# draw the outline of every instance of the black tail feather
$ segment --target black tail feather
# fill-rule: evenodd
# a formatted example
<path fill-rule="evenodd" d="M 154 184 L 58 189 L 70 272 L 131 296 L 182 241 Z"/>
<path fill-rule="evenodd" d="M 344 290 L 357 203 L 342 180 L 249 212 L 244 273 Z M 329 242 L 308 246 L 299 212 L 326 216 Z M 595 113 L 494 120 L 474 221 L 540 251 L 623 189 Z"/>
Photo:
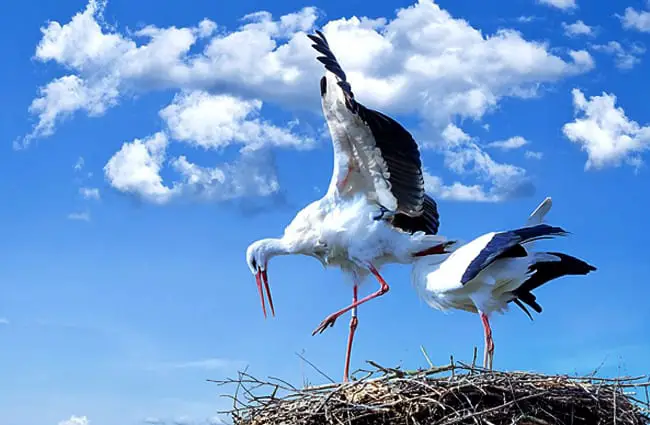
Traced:
<path fill-rule="evenodd" d="M 591 272 L 597 270 L 595 267 L 575 257 L 565 254 L 552 252 L 545 253 L 551 255 L 558 257 L 560 261 L 541 261 L 534 264 L 529 267 L 530 272 L 534 272 L 531 277 L 515 290 L 511 292 L 514 296 L 512 301 L 521 308 L 532 319 L 532 317 L 525 307 L 521 304 L 522 302 L 530 307 L 538 313 L 542 313 L 542 307 L 537 303 L 536 298 L 532 291 L 548 282 L 563 276 L 572 275 L 586 275 Z"/>

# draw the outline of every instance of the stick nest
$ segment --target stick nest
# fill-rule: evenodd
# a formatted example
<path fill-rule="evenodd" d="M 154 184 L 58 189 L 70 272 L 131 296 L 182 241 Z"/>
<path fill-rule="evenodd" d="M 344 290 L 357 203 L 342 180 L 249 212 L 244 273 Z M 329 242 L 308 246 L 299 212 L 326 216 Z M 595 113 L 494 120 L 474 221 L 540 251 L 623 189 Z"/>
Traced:
<path fill-rule="evenodd" d="M 362 371 L 367 374 L 362 378 L 348 383 L 324 385 L 299 389 L 277 378 L 259 379 L 240 371 L 238 378 L 212 382 L 236 385 L 235 394 L 226 396 L 234 400 L 233 409 L 229 411 L 235 425 L 301 425 L 348 424 L 363 425 L 432 424 L 441 425 L 464 424 L 510 425 L 603 424 L 650 424 L 648 413 L 648 380 L 642 381 L 644 377 L 609 379 L 586 377 L 552 376 L 531 373 L 488 371 L 457 363 L 446 366 L 407 372 L 396 369 L 382 367 L 373 362 L 368 362 L 375 369 Z"/>

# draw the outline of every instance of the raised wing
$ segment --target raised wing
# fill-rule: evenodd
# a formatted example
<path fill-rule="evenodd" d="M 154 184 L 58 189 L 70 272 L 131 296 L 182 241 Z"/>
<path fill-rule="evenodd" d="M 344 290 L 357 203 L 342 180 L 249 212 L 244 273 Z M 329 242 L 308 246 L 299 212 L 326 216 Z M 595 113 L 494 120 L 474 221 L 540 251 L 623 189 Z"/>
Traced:
<path fill-rule="evenodd" d="M 320 31 L 316 31 L 316 35 L 307 35 L 314 43 L 313 48 L 323 55 L 316 58 L 325 65 L 326 73 L 321 80 L 321 94 L 324 114 L 332 136 L 335 158 L 334 170 L 329 190 L 336 190 L 340 193 L 363 191 L 391 212 L 404 214 L 410 217 L 417 217 L 422 213 L 424 201 L 424 182 L 418 145 L 410 133 L 396 121 L 382 113 L 368 108 L 356 101 L 350 85 L 344 72 L 330 48 L 325 37 Z"/>

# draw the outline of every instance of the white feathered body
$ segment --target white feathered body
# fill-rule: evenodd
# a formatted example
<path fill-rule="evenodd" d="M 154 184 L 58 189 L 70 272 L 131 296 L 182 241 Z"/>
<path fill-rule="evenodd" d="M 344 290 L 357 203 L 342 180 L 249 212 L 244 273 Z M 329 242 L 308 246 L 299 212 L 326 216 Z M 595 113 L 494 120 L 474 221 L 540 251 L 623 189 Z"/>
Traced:
<path fill-rule="evenodd" d="M 481 236 L 455 250 L 454 253 L 420 258 L 413 263 L 411 279 L 420 297 L 431 307 L 443 311 L 458 309 L 476 313 L 480 310 L 487 314 L 494 312 L 504 313 L 508 308 L 508 304 L 513 298 L 511 292 L 518 288 L 531 276 L 530 265 L 543 259 L 547 261 L 560 259 L 548 254 L 531 252 L 525 257 L 507 258 L 497 259 L 485 268 L 473 279 L 462 285 L 461 279 L 467 268 L 496 233 L 492 232 Z M 521 244 L 527 249 L 526 244 Z"/>
<path fill-rule="evenodd" d="M 373 219 L 380 213 L 379 206 L 361 193 L 349 198 L 336 197 L 329 192 L 325 197 L 310 204 L 298 213 L 292 222 L 286 227 L 283 239 L 294 247 L 294 252 L 316 256 L 327 266 L 337 266 L 346 271 L 356 272 L 361 279 L 368 274 L 367 263 L 371 264 L 378 269 L 385 263 L 397 263 L 410 264 L 414 261 L 413 254 L 448 240 L 444 236 L 428 235 L 423 232 L 409 233 L 394 227 L 386 221 Z"/>

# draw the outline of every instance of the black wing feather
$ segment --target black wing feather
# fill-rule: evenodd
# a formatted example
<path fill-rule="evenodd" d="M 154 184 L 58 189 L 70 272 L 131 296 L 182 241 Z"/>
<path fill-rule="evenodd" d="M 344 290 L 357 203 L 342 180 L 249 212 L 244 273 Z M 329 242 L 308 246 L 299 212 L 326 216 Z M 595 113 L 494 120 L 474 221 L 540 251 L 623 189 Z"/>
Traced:
<path fill-rule="evenodd" d="M 422 230 L 425 234 L 432 235 L 437 234 L 440 226 L 439 215 L 436 202 L 430 196 L 425 194 L 423 203 L 422 214 L 416 217 L 411 217 L 405 214 L 396 214 L 393 218 L 392 225 L 407 232 L 414 233 Z"/>
<path fill-rule="evenodd" d="M 485 247 L 468 266 L 461 279 L 461 283 L 464 284 L 475 278 L 479 273 L 498 258 L 503 258 L 504 253 L 511 252 L 520 256 L 521 250 L 512 248 L 522 243 L 557 236 L 565 235 L 567 232 L 561 228 L 539 223 L 539 225 L 521 228 L 509 231 L 501 232 L 495 234 Z"/>
<path fill-rule="evenodd" d="M 388 169 L 391 192 L 397 201 L 397 212 L 412 217 L 416 217 L 421 214 L 425 200 L 424 185 L 419 148 L 413 137 L 403 126 L 393 119 L 378 111 L 368 108 L 356 101 L 350 85 L 347 81 L 346 75 L 332 52 L 324 35 L 317 30 L 315 35 L 307 35 L 315 43 L 311 46 L 324 56 L 316 57 L 326 68 L 340 79 L 338 83 L 345 95 L 347 108 L 353 113 L 357 114 L 368 127 L 374 138 Z M 321 78 L 321 94 L 324 94 L 325 87 L 324 80 Z"/>

